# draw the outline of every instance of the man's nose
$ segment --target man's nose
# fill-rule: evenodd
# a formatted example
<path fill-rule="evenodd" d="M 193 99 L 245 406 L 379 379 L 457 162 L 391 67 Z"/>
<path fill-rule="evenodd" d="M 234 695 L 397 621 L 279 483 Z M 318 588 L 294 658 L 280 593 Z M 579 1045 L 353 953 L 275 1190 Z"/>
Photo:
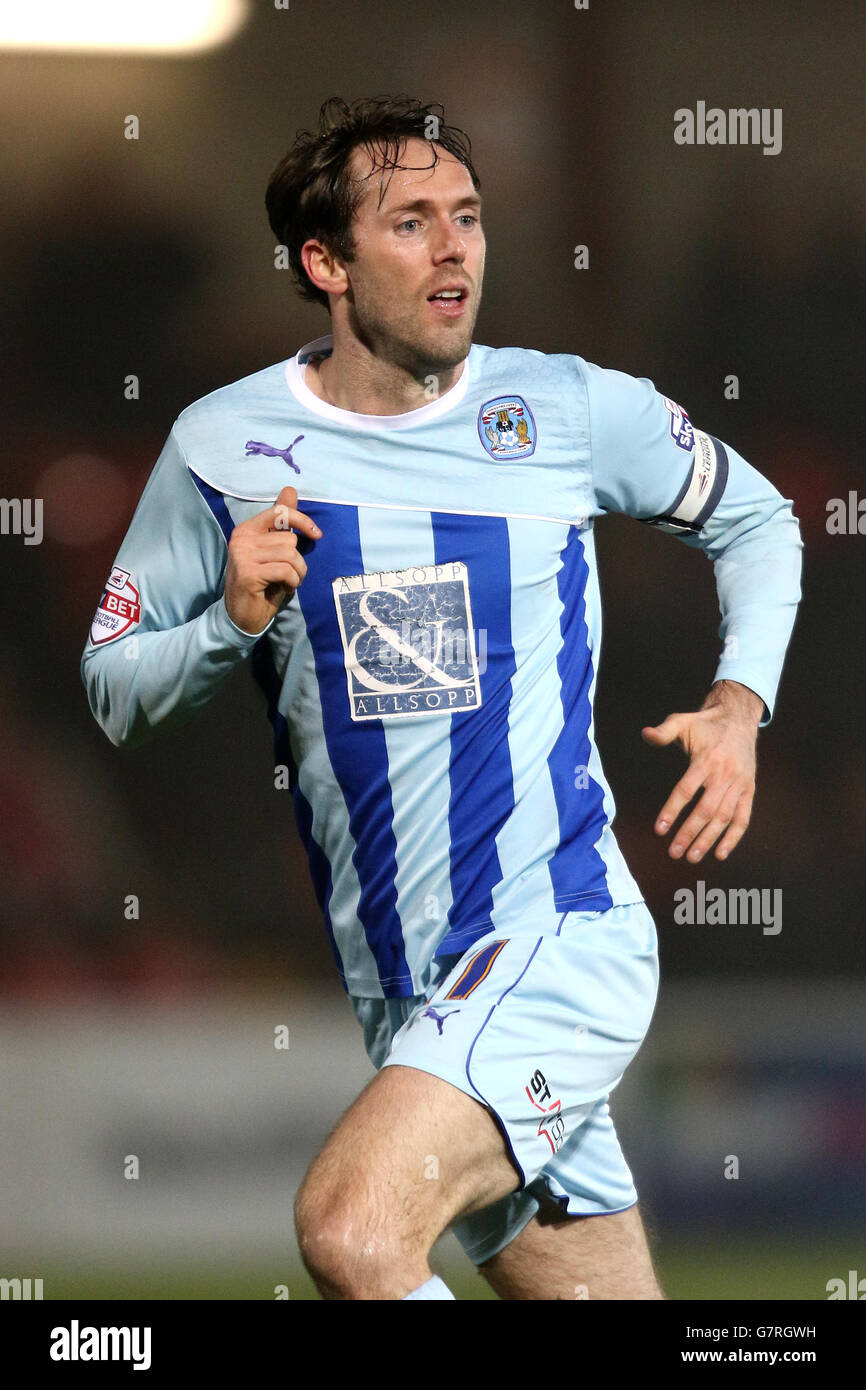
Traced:
<path fill-rule="evenodd" d="M 466 255 L 466 245 L 458 229 L 449 221 L 444 224 L 438 230 L 434 240 L 434 255 L 437 260 L 452 259 L 460 261 L 464 260 Z"/>

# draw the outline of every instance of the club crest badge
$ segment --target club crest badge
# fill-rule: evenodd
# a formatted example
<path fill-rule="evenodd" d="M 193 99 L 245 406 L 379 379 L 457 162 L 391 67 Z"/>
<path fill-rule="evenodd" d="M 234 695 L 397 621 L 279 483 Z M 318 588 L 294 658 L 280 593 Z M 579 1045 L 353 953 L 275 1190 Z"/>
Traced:
<path fill-rule="evenodd" d="M 101 645 L 114 640 L 124 635 L 137 625 L 141 617 L 140 593 L 134 582 L 131 573 L 115 566 L 110 574 L 91 625 L 90 640 L 95 645 Z"/>
<path fill-rule="evenodd" d="M 537 430 L 531 410 L 521 396 L 505 396 L 488 401 L 480 409 L 478 419 L 478 433 L 482 443 L 489 455 L 497 461 L 530 457 L 534 452 L 537 440 Z"/>

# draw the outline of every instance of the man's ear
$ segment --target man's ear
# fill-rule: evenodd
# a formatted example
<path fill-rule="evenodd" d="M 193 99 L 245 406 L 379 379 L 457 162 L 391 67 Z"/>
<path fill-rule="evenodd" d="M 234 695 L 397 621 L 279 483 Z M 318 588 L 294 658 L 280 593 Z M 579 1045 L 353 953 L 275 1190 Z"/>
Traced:
<path fill-rule="evenodd" d="M 301 248 L 301 258 L 306 274 L 315 287 L 328 295 L 345 293 L 348 286 L 348 276 L 344 262 L 333 250 L 320 240 L 311 237 Z"/>

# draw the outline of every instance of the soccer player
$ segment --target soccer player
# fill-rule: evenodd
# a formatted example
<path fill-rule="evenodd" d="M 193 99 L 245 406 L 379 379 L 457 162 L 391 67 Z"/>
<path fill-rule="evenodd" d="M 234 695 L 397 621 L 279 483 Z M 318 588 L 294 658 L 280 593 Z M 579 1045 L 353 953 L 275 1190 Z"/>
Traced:
<path fill-rule="evenodd" d="M 105 585 L 81 665 L 93 712 L 113 744 L 134 745 L 193 716 L 246 659 L 267 700 L 279 764 L 292 768 L 295 810 L 333 954 L 378 1073 L 335 1127 L 298 1191 L 295 1214 L 301 1254 L 325 1299 L 450 1299 L 427 1259 L 435 1239 L 450 1226 L 497 1293 L 508 1299 L 662 1298 L 608 1101 L 650 1025 L 658 982 L 656 927 L 611 831 L 615 808 L 593 737 L 601 617 L 592 523 L 614 510 L 674 532 L 714 562 L 725 650 L 703 706 L 642 730 L 652 745 L 680 744 L 690 760 L 654 824 L 663 836 L 701 792 L 672 837 L 671 854 L 696 863 L 710 848 L 723 860 L 745 833 L 754 797 L 757 729 L 769 722 L 799 597 L 800 533 L 789 502 L 730 446 L 693 426 L 684 410 L 643 380 L 564 354 L 473 344 L 486 258 L 479 186 L 465 135 L 445 123 L 442 108 L 403 98 L 324 103 L 317 133 L 302 132 L 270 178 L 266 208 L 304 297 L 328 308 L 331 331 L 289 358 L 215 391 L 182 411 L 172 428 Z"/>

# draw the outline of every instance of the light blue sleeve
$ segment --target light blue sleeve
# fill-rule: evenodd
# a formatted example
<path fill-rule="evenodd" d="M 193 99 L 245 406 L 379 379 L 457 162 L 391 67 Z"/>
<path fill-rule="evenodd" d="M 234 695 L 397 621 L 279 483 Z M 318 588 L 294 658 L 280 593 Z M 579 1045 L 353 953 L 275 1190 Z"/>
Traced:
<path fill-rule="evenodd" d="M 789 500 L 730 446 L 693 426 L 683 408 L 656 391 L 651 381 L 584 362 L 587 385 L 594 487 L 598 510 L 624 513 L 659 527 L 704 551 L 713 563 L 722 621 L 718 632 L 724 645 L 713 680 L 737 681 L 755 692 L 765 703 L 761 726 L 770 722 L 799 600 L 802 544 L 799 525 Z"/>
<path fill-rule="evenodd" d="M 191 478 L 182 448 L 173 429 L 148 480 L 104 589 L 82 657 L 81 671 L 92 713 L 113 744 L 127 746 L 143 744 L 159 730 L 175 727 L 187 721 L 216 694 L 233 669 L 248 656 L 261 634 L 246 634 L 230 619 L 223 596 L 228 545 L 220 527 Z"/>

